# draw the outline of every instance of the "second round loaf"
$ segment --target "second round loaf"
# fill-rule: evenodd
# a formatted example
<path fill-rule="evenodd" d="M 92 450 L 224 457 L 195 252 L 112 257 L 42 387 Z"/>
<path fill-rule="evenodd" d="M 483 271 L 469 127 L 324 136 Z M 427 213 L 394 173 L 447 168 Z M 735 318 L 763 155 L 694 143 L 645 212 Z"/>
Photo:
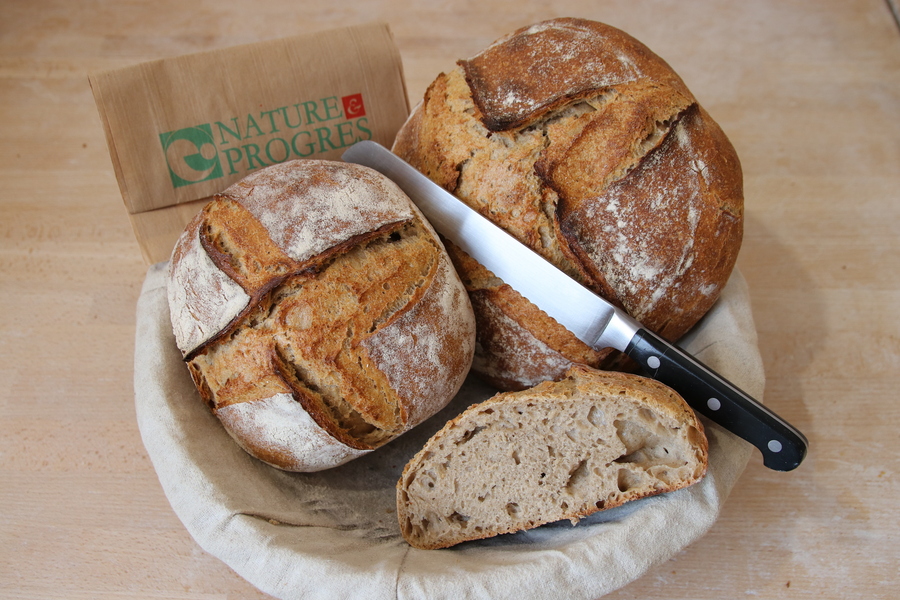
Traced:
<path fill-rule="evenodd" d="M 529 26 L 501 39 L 471 59 L 459 61 L 457 68 L 436 78 L 395 140 L 394 152 L 573 277 L 625 310 L 659 335 L 674 341 L 690 329 L 712 306 L 733 269 L 741 243 L 743 224 L 742 173 L 738 157 L 729 140 L 668 64 L 631 36 L 609 25 L 580 19 L 558 19 Z M 560 379 L 573 363 L 610 368 L 622 357 L 587 346 L 473 260 L 451 246 L 447 246 L 471 296 L 479 329 L 474 369 L 503 389 L 522 389 L 549 379 Z"/>

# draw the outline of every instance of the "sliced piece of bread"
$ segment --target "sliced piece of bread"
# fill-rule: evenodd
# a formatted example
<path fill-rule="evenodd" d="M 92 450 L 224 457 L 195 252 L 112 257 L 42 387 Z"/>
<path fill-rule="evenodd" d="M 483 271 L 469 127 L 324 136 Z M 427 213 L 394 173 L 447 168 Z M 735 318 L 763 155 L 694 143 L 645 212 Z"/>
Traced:
<path fill-rule="evenodd" d="M 561 381 L 543 383 L 530 390 L 502 393 L 469 408 L 437 432 L 407 464 L 397 486 L 397 506 L 401 532 L 410 545 L 424 549 L 444 548 L 463 542 L 533 528 L 546 523 L 567 519 L 575 523 L 584 516 L 637 499 L 679 489 L 700 481 L 707 469 L 708 446 L 702 425 L 694 412 L 676 392 L 656 381 L 634 375 L 599 371 L 581 365 L 572 367 Z"/>

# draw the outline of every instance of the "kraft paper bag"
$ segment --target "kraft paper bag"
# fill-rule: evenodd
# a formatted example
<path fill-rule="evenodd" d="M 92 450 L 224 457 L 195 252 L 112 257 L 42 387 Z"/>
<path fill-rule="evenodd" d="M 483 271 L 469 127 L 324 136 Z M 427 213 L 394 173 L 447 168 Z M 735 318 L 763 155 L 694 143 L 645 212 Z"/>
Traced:
<path fill-rule="evenodd" d="M 386 24 L 368 24 L 159 60 L 92 75 L 89 79 L 104 128 L 116 177 L 145 260 L 150 264 L 168 259 L 176 239 L 188 221 L 212 196 L 252 172 L 269 165 L 297 158 L 338 160 L 345 149 L 357 141 L 371 139 L 389 147 L 409 111 L 400 55 Z"/>

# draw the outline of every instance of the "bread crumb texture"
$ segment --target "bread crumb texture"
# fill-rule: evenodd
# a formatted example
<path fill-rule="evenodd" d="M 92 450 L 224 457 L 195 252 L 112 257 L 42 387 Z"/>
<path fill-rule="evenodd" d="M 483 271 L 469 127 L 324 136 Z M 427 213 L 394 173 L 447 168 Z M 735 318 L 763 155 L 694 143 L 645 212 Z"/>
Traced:
<path fill-rule="evenodd" d="M 531 390 L 503 393 L 470 408 L 439 431 L 407 465 L 397 486 L 397 502 L 401 533 L 413 547 L 432 549 L 532 528 L 551 522 L 567 519 L 574 523 L 590 514 L 640 498 L 680 489 L 699 481 L 706 473 L 708 448 L 702 424 L 680 396 L 660 383 L 634 375 L 603 372 L 575 365 L 560 382 L 545 382 Z"/>
<path fill-rule="evenodd" d="M 574 278 L 627 311 L 651 330 L 672 341 L 686 333 L 716 301 L 734 266 L 741 243 L 743 227 L 742 171 L 736 152 L 721 129 L 703 109 L 671 67 L 636 39 L 608 25 L 580 19 L 556 19 L 520 29 L 437 77 L 396 138 L 394 152 Z M 503 389 L 521 389 L 547 379 L 559 379 L 573 362 L 608 367 L 621 357 L 587 347 L 571 335 L 560 334 L 546 315 L 529 314 L 524 297 L 498 293 L 504 283 L 451 247 L 451 255 L 469 291 L 481 293 L 475 309 L 479 314 L 479 346 L 476 369 Z M 542 355 L 543 369 L 522 358 L 535 353 Z"/>
<path fill-rule="evenodd" d="M 338 465 L 384 444 L 440 410 L 455 395 L 471 364 L 474 347 L 474 319 L 470 302 L 439 240 L 398 187 L 379 174 L 362 166 L 322 161 L 294 161 L 265 169 L 234 185 L 210 202 L 184 230 L 170 262 L 168 289 L 174 332 L 200 394 L 240 445 L 259 459 L 286 470 L 311 471 Z"/>

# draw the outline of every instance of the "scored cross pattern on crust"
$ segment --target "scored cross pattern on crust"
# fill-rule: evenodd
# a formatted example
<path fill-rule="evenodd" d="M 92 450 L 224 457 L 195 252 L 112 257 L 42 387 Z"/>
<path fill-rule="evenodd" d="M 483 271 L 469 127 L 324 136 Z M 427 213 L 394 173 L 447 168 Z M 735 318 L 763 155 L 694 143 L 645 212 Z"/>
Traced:
<path fill-rule="evenodd" d="M 351 238 L 302 262 L 289 257 L 271 238 L 264 226 L 238 201 L 221 196 L 204 208 L 204 222 L 199 232 L 201 243 L 215 265 L 241 286 L 251 299 L 248 306 L 227 328 L 186 358 L 198 388 L 213 410 L 237 403 L 265 399 L 280 393 L 290 393 L 322 428 L 349 446 L 362 449 L 376 447 L 405 429 L 408 415 L 384 373 L 374 366 L 363 342 L 400 316 L 423 296 L 438 269 L 439 249 L 416 220 L 400 220 Z"/>

